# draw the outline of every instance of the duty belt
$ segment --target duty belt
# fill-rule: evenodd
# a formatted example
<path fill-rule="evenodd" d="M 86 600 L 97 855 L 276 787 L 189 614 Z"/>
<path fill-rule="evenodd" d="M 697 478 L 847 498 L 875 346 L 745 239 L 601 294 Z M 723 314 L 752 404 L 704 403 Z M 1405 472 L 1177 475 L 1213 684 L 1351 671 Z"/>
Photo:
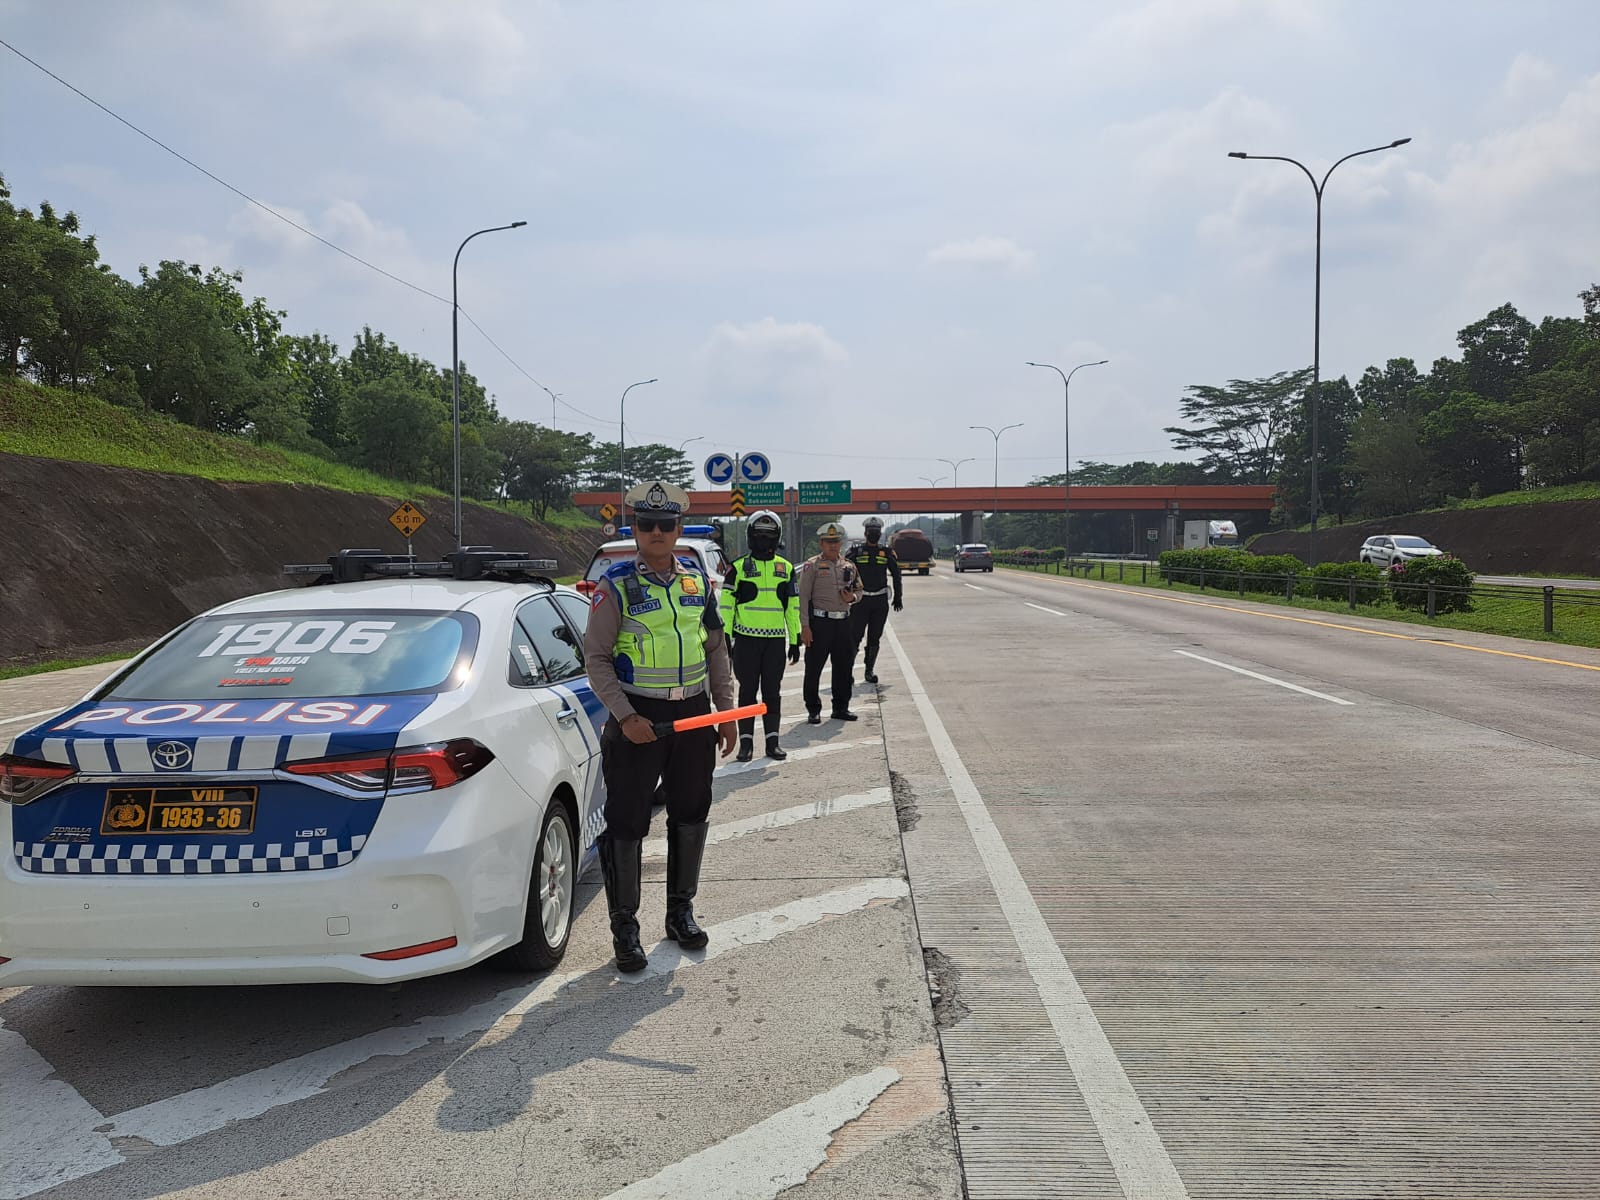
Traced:
<path fill-rule="evenodd" d="M 865 591 L 862 593 L 863 597 L 872 597 L 889 594 L 891 588 L 887 586 L 881 589 L 870 591 Z"/>
<path fill-rule="evenodd" d="M 696 684 L 678 687 L 659 689 L 642 688 L 627 684 L 621 685 L 625 693 L 651 699 L 664 700 L 681 700 L 696 697 L 706 692 L 708 684 L 703 681 Z"/>
<path fill-rule="evenodd" d="M 812 613 L 813 617 L 820 617 L 830 619 L 844 619 L 850 616 L 849 610 L 838 612 L 817 608 L 813 608 Z"/>

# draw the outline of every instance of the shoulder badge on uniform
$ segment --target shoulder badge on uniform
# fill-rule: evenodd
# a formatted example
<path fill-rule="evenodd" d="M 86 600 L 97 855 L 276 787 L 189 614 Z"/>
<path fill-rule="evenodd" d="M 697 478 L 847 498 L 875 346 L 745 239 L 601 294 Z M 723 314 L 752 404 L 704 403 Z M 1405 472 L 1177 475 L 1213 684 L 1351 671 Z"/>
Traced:
<path fill-rule="evenodd" d="M 789 572 L 789 564 L 781 559 L 774 561 L 774 575 L 778 578 L 786 578 Z"/>

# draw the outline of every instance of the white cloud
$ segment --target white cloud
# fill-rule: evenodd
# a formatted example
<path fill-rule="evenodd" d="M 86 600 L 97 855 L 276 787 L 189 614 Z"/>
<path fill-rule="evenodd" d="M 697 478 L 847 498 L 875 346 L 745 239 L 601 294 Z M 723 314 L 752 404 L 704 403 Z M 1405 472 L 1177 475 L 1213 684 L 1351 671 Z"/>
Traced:
<path fill-rule="evenodd" d="M 1022 248 L 1010 239 L 996 236 L 980 236 L 968 240 L 947 242 L 927 252 L 926 261 L 933 266 L 976 268 L 997 268 L 1012 274 L 1030 274 L 1037 268 L 1033 251 Z"/>
<path fill-rule="evenodd" d="M 800 403 L 815 406 L 827 403 L 839 368 L 850 359 L 847 350 L 820 325 L 808 322 L 781 322 L 771 316 L 741 325 L 726 321 L 716 326 L 700 351 L 708 397 L 713 403 L 763 404 Z"/>
<path fill-rule="evenodd" d="M 1511 64 L 1502 87 L 1502 92 L 1507 99 L 1515 103 L 1545 97 L 1556 81 L 1557 73 L 1553 65 L 1538 56 L 1524 52 L 1518 54 Z"/>

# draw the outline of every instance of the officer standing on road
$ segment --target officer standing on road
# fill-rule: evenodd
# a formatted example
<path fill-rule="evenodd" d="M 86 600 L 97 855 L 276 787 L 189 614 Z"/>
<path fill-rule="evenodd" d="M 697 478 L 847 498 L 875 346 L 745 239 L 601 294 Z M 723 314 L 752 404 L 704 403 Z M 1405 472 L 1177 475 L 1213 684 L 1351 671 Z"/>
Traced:
<path fill-rule="evenodd" d="M 820 678 L 824 662 L 832 660 L 832 718 L 848 721 L 859 719 L 848 707 L 852 692 L 853 636 L 850 617 L 851 606 L 860 598 L 860 581 L 855 565 L 840 558 L 844 529 L 838 522 L 827 522 L 818 529 L 821 552 L 805 562 L 799 581 L 800 639 L 806 648 L 803 695 L 810 724 L 821 724 Z"/>
<path fill-rule="evenodd" d="M 857 652 L 865 636 L 864 681 L 873 684 L 879 682 L 874 670 L 879 651 L 880 641 L 890 608 L 890 577 L 893 589 L 892 609 L 897 613 L 903 610 L 903 584 L 900 566 L 893 550 L 880 544 L 884 522 L 878 516 L 869 516 L 864 522 L 865 544 L 853 547 L 846 557 L 856 565 L 863 589 L 861 601 L 852 608 L 853 639 Z"/>
<path fill-rule="evenodd" d="M 767 709 L 763 718 L 767 757 L 782 761 L 788 756 L 777 740 L 781 708 L 780 692 L 786 653 L 789 664 L 798 663 L 801 622 L 792 565 L 776 553 L 782 537 L 782 523 L 774 512 L 763 510 L 752 515 L 747 527 L 749 551 L 726 574 L 720 596 L 724 626 L 734 638 L 733 669 L 739 684 L 739 706 L 756 703 L 758 689 Z M 753 756 L 754 717 L 740 719 L 737 762 L 749 762 Z"/>
<path fill-rule="evenodd" d="M 628 490 L 626 501 L 633 510 L 637 557 L 612 566 L 597 584 L 584 643 L 584 661 L 592 688 L 611 714 L 601 734 L 602 769 L 607 790 L 605 829 L 598 841 L 617 967 L 624 972 L 642 971 L 647 964 L 636 917 L 641 898 L 642 852 L 658 778 L 666 794 L 668 847 L 665 934 L 687 950 L 705 947 L 709 936 L 697 925 L 692 908 L 706 839 L 719 734 L 724 758 L 733 751 L 736 729 L 733 722 L 657 738 L 652 724 L 699 715 L 732 707 L 732 674 L 718 606 L 708 579 L 675 556 L 680 519 L 689 506 L 687 492 L 671 484 L 650 481 Z"/>

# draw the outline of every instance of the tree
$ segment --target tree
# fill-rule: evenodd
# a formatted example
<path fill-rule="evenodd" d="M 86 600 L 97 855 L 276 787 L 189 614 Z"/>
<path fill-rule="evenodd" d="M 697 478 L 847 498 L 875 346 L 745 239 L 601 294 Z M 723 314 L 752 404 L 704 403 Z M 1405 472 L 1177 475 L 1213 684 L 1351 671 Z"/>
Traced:
<path fill-rule="evenodd" d="M 1329 514 L 1342 521 L 1353 511 L 1358 483 L 1348 460 L 1352 432 L 1360 407 L 1357 393 L 1345 378 L 1321 381 L 1318 439 L 1320 514 Z M 1296 405 L 1281 442 L 1282 462 L 1278 478 L 1280 518 L 1293 526 L 1310 520 L 1312 462 L 1310 398 L 1308 390 L 1304 404 Z"/>
<path fill-rule="evenodd" d="M 346 432 L 343 425 L 343 411 L 351 391 L 350 383 L 336 344 L 317 331 L 308 336 L 285 337 L 289 391 L 308 422 L 309 436 L 328 451 L 337 452 L 344 446 Z"/>
<path fill-rule="evenodd" d="M 394 479 L 415 481 L 423 478 L 427 462 L 427 441 L 442 419 L 439 402 L 430 392 L 416 386 L 403 370 L 386 378 L 362 383 L 353 390 L 346 412 L 347 432 L 355 460 L 367 468 Z"/>
<path fill-rule="evenodd" d="M 1280 441 L 1288 425 L 1295 402 L 1303 397 L 1311 373 L 1309 368 L 1254 380 L 1233 380 L 1223 387 L 1196 385 L 1187 388 L 1179 409 L 1189 426 L 1166 427 L 1176 449 L 1200 452 L 1200 464 L 1218 483 L 1257 484 L 1274 482 L 1283 468 Z"/>
<path fill-rule="evenodd" d="M 692 485 L 694 475 L 692 462 L 676 448 L 661 444 L 629 445 L 626 450 L 626 465 L 629 484 L 649 479 L 661 479 L 687 488 Z M 619 491 L 619 443 L 598 442 L 593 444 L 580 476 L 582 487 L 594 491 Z"/>

